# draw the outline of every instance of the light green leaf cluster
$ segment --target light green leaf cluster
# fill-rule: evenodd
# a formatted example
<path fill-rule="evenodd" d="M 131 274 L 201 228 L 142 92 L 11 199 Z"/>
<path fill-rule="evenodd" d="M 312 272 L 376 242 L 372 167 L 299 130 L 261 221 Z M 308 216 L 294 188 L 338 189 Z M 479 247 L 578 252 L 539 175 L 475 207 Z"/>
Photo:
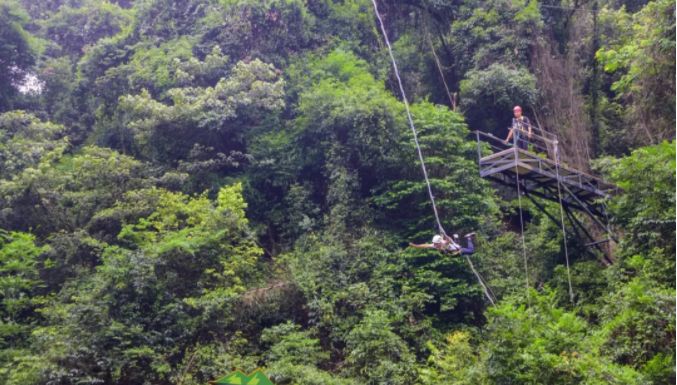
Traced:
<path fill-rule="evenodd" d="M 68 144 L 68 138 L 64 137 L 66 131 L 63 126 L 49 122 L 43 122 L 33 115 L 24 111 L 15 110 L 0 115 L 0 151 L 2 155 L 0 159 L 0 178 L 10 179 L 27 167 L 37 165 L 45 154 L 57 148 Z"/>
<path fill-rule="evenodd" d="M 442 345 L 433 343 L 428 367 L 420 370 L 421 379 L 450 378 L 450 384 L 550 383 L 565 384 L 645 384 L 645 377 L 628 367 L 616 364 L 609 356 L 600 354 L 599 339 L 592 326 L 574 314 L 556 306 L 554 292 L 546 291 L 539 293 L 535 291 L 530 292 L 531 304 L 526 306 L 505 297 L 500 305 L 488 310 L 488 323 L 484 332 L 478 336 L 477 347 L 472 347 L 469 343 L 471 337 L 468 333 L 460 331 L 449 334 Z"/>
<path fill-rule="evenodd" d="M 212 87 L 195 87 L 173 88 L 166 92 L 172 104 L 166 104 L 153 98 L 146 89 L 137 95 L 127 95 L 120 98 L 119 108 L 127 118 L 138 148 L 165 156 L 167 136 L 177 135 L 195 137 L 194 143 L 204 142 L 208 144 L 209 139 L 217 132 L 233 130 L 232 125 L 235 120 L 245 121 L 257 113 L 276 112 L 284 107 L 284 82 L 273 66 L 256 59 L 248 63 L 238 62 L 232 69 L 229 76 L 221 79 Z"/>

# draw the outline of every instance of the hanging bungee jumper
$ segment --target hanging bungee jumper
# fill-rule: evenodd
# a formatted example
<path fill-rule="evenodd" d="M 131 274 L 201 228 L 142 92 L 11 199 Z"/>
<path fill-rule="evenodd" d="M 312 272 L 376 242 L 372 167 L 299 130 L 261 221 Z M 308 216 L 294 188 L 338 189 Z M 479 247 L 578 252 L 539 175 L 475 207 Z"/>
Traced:
<path fill-rule="evenodd" d="M 458 234 L 454 234 L 452 238 L 443 234 L 437 234 L 433 236 L 432 243 L 419 244 L 409 243 L 410 247 L 422 249 L 435 249 L 445 253 L 448 253 L 462 255 L 471 255 L 475 251 L 472 238 L 476 235 L 474 232 L 464 235 L 467 240 L 467 247 L 463 247 L 458 243 L 459 239 Z"/>
<path fill-rule="evenodd" d="M 445 249 L 449 252 L 455 252 L 464 256 L 476 277 L 485 295 L 491 304 L 495 306 L 495 300 L 490 294 L 490 290 L 473 265 L 469 257 L 470 254 L 474 253 L 474 247 L 472 243 L 471 237 L 468 237 L 468 248 L 463 248 L 448 235 L 443 227 L 440 219 L 428 174 L 418 139 L 418 135 L 414 125 L 409 105 L 389 39 L 379 12 L 376 0 L 372 0 L 376 16 L 379 22 L 380 26 L 398 82 L 408 120 L 409 125 L 411 129 L 422 171 L 433 210 L 436 223 L 439 233 L 433 239 L 432 247 L 439 250 Z M 428 248 L 426 244 L 412 247 Z"/>

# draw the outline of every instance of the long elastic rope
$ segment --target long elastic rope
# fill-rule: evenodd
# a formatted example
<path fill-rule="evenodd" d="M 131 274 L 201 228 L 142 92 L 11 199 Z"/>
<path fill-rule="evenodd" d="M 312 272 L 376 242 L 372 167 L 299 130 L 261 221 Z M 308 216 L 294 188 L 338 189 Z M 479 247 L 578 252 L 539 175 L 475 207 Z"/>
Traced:
<path fill-rule="evenodd" d="M 559 202 L 560 206 L 561 222 L 562 231 L 566 265 L 569 293 L 570 301 L 573 305 L 574 301 L 574 296 L 571 279 L 569 258 L 568 255 L 567 236 L 566 229 L 564 223 L 564 212 L 562 198 L 560 183 L 559 166 L 559 157 L 555 160 L 556 169 L 556 173 L 558 193 Z"/>
<path fill-rule="evenodd" d="M 410 111 L 409 105 L 399 73 L 399 72 L 385 28 L 377 6 L 376 0 L 371 0 L 374 6 L 375 12 L 380 24 L 381 30 L 383 34 L 393 66 L 405 107 L 410 127 L 412 132 L 421 166 L 427 187 L 428 192 L 434 213 L 436 222 L 440 232 L 446 236 L 447 235 L 441 223 L 435 201 L 424 160 L 418 139 L 417 131 L 416 131 Z"/>
<path fill-rule="evenodd" d="M 425 33 L 426 39 L 428 42 L 435 62 L 447 95 L 450 103 L 450 107 L 454 110 L 456 109 L 455 103 L 448 86 L 441 65 L 439 58 L 436 53 L 430 34 L 427 28 L 427 21 L 423 21 L 423 26 Z"/>
<path fill-rule="evenodd" d="M 514 139 L 514 143 L 515 145 L 514 149 L 515 153 L 515 170 L 517 191 L 519 210 L 521 237 L 523 256 L 525 275 L 526 287 L 527 303 L 531 304 L 530 303 L 529 282 L 529 277 L 527 257 L 524 230 L 523 216 L 523 212 L 521 200 L 521 193 L 519 175 L 519 171 L 517 165 L 517 159 L 519 155 L 519 151 L 517 148 L 517 139 Z"/>
<path fill-rule="evenodd" d="M 612 246 L 611 241 L 612 243 L 612 238 L 610 224 L 606 203 L 603 203 L 602 209 L 603 209 L 604 214 L 606 222 L 606 234 L 608 243 L 607 244 L 607 249 L 608 255 L 607 259 L 611 260 Z"/>
<path fill-rule="evenodd" d="M 481 277 L 475 268 L 468 255 L 466 253 L 465 257 L 477 279 L 483 289 L 484 293 L 487 298 L 491 303 L 491 304 L 495 306 L 495 301 L 491 298 L 493 297 L 489 294 L 489 290 L 487 285 L 486 285 Z"/>
<path fill-rule="evenodd" d="M 409 123 L 414 139 L 419 159 L 426 183 L 429 196 L 434 212 L 436 222 L 441 233 L 447 235 L 441 223 L 435 201 L 424 160 L 418 139 L 418 136 L 414 125 L 405 91 L 400 77 L 399 72 L 387 34 L 383 21 L 378 10 L 376 0 L 371 0 L 383 34 L 393 66 L 405 107 Z M 482 287 L 485 295 L 490 302 L 495 306 L 495 302 L 489 293 L 487 286 L 482 279 L 469 258 L 466 254 L 466 259 L 470 266 L 478 281 Z"/>

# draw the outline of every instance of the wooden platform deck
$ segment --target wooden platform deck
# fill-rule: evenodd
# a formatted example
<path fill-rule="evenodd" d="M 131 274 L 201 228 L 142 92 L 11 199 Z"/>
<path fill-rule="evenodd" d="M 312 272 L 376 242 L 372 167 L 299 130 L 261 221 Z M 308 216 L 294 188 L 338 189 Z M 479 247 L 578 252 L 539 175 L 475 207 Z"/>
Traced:
<path fill-rule="evenodd" d="M 515 189 L 519 182 L 521 192 L 552 220 L 561 225 L 561 222 L 540 203 L 534 197 L 561 203 L 565 212 L 575 231 L 580 230 L 591 240 L 590 244 L 599 248 L 600 241 L 595 240 L 583 224 L 577 219 L 572 210 L 583 212 L 606 233 L 610 239 L 616 240 L 609 228 L 606 210 L 606 200 L 619 189 L 615 186 L 589 174 L 560 163 L 548 157 L 557 156 L 557 139 L 549 139 L 546 145 L 538 147 L 539 153 L 523 150 L 511 144 L 507 144 L 501 139 L 489 134 L 476 131 L 477 139 L 480 176 Z M 492 153 L 486 154 L 487 144 Z"/>
<path fill-rule="evenodd" d="M 557 180 L 581 200 L 590 201 L 600 198 L 607 198 L 617 190 L 615 186 L 589 174 L 566 166 L 557 164 L 553 161 L 537 154 L 517 148 L 511 147 L 479 159 L 481 177 L 490 177 L 513 185 L 517 179 L 516 175 L 519 175 L 519 179 L 525 181 L 525 187 L 534 190 L 551 187 L 557 188 Z"/>

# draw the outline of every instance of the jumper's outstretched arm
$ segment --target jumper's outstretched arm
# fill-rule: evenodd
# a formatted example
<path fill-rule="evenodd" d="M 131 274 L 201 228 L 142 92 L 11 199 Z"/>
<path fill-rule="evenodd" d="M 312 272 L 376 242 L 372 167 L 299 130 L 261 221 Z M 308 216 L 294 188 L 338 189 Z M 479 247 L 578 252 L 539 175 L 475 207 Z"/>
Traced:
<path fill-rule="evenodd" d="M 409 245 L 411 247 L 422 249 L 425 249 L 434 248 L 434 245 L 432 244 L 415 244 L 410 242 Z"/>

